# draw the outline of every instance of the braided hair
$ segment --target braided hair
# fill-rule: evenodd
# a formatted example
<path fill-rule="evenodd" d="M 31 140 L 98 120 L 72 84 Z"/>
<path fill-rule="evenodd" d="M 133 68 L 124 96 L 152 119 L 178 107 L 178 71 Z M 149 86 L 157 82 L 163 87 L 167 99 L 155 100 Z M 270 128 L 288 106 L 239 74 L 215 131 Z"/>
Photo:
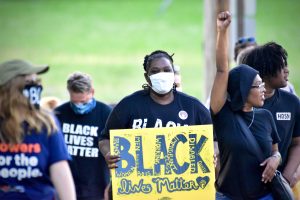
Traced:
<path fill-rule="evenodd" d="M 146 73 L 153 60 L 160 58 L 165 58 L 169 60 L 172 66 L 174 72 L 173 57 L 174 54 L 171 55 L 166 52 L 167 51 L 159 50 L 155 50 L 157 51 L 153 51 L 150 55 L 146 55 L 144 58 L 143 67 Z M 144 90 L 150 91 L 149 90 L 149 85 L 147 84 L 143 84 L 142 86 Z M 176 87 L 175 82 L 173 86 L 173 91 L 176 91 Z"/>
<path fill-rule="evenodd" d="M 157 51 L 153 51 L 150 55 L 147 55 L 144 57 L 144 61 L 143 66 L 145 71 L 147 72 L 147 70 L 151 64 L 153 60 L 157 59 L 158 58 L 166 58 L 171 62 L 173 70 L 174 70 L 173 62 L 173 58 L 172 58 L 174 54 L 170 55 L 166 52 L 161 50 L 155 50 Z"/>
<path fill-rule="evenodd" d="M 257 70 L 262 78 L 269 77 L 275 77 L 279 70 L 280 71 L 285 67 L 287 66 L 287 59 L 288 55 L 285 49 L 280 45 L 274 42 L 269 42 L 265 44 L 257 47 L 247 54 L 241 61 L 244 64 L 246 64 L 252 67 Z"/>

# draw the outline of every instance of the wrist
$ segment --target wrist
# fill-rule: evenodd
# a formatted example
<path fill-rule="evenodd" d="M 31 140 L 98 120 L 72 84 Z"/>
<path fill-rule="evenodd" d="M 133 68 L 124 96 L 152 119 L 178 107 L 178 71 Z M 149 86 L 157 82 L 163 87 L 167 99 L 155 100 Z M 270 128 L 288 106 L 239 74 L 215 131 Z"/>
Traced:
<path fill-rule="evenodd" d="M 107 151 L 105 155 L 103 156 L 105 157 L 110 156 L 110 151 Z"/>
<path fill-rule="evenodd" d="M 221 35 L 227 35 L 227 29 L 218 29 L 218 33 Z"/>
<path fill-rule="evenodd" d="M 279 160 L 279 164 L 281 164 L 282 160 L 282 158 L 280 152 L 276 151 L 274 152 L 273 153 L 271 157 L 274 157 L 278 159 Z"/>

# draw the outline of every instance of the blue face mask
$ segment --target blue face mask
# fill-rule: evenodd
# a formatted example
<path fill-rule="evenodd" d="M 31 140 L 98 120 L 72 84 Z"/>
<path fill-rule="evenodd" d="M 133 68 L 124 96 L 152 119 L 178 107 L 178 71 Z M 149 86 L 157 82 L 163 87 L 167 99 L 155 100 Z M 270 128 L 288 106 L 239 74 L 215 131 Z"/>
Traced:
<path fill-rule="evenodd" d="M 84 103 L 79 103 L 77 104 L 70 102 L 71 107 L 73 111 L 77 114 L 81 115 L 86 114 L 90 112 L 95 108 L 96 104 L 96 102 L 94 98 L 91 99 L 91 100 L 86 103 L 82 104 Z"/>

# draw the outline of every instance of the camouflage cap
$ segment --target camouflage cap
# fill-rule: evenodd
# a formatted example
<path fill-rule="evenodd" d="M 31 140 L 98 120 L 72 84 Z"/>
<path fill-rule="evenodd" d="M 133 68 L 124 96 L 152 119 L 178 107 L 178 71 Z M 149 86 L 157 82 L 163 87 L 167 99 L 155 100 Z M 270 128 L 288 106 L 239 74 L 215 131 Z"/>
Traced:
<path fill-rule="evenodd" d="M 31 64 L 30 62 L 18 59 L 14 59 L 14 60 L 7 61 L 0 64 L 0 85 L 2 85 L 6 83 L 13 78 L 20 75 L 26 75 L 35 74 L 40 74 L 44 73 L 48 71 L 49 67 L 48 65 L 39 65 L 39 66 Z"/>

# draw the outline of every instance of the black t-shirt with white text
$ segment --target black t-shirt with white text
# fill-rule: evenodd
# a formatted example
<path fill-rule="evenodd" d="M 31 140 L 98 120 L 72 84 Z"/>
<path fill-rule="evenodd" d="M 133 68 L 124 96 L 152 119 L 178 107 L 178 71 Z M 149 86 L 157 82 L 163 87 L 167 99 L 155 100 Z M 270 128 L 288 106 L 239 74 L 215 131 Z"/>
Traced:
<path fill-rule="evenodd" d="M 113 110 L 101 135 L 98 140 L 109 139 L 109 130 L 114 129 L 130 129 L 149 128 L 172 127 L 180 126 L 197 125 L 210 124 L 212 123 L 209 111 L 205 107 L 202 103 L 195 98 L 180 92 L 174 92 L 174 100 L 170 103 L 166 105 L 162 105 L 155 102 L 150 96 L 149 92 L 145 90 L 141 90 L 134 93 L 126 97 L 119 102 Z"/>
<path fill-rule="evenodd" d="M 281 171 L 283 170 L 287 162 L 288 150 L 291 144 L 292 138 L 300 136 L 300 103 L 298 97 L 288 92 L 278 89 L 277 89 L 272 97 L 266 99 L 263 107 L 271 112 L 273 116 L 277 129 L 281 141 L 278 145 L 282 158 L 282 164 L 277 168 Z"/>
<path fill-rule="evenodd" d="M 256 109 L 251 112 L 244 112 L 240 111 L 236 113 L 231 110 L 228 101 L 216 115 L 212 115 L 213 123 L 218 143 L 220 154 L 220 166 L 221 166 L 219 174 L 215 184 L 217 190 L 232 199 L 257 199 L 271 192 L 261 180 L 264 167 L 260 167 L 260 161 L 256 152 L 248 141 L 248 137 L 244 134 L 237 120 L 236 115 L 239 114 L 243 119 L 249 128 L 261 149 L 264 158 L 271 156 L 272 150 L 272 144 L 278 143 L 280 141 L 272 115 L 267 109 Z"/>
<path fill-rule="evenodd" d="M 71 109 L 70 102 L 67 102 L 55 109 L 55 113 L 58 119 L 60 120 L 65 141 L 67 145 L 69 154 L 72 156 L 72 161 L 69 162 L 76 188 L 77 197 L 80 198 L 96 197 L 102 199 L 104 194 L 104 190 L 109 181 L 109 172 L 104 158 L 98 148 L 98 137 L 102 130 L 111 111 L 110 107 L 102 102 L 96 101 L 96 107 L 89 113 L 81 115 L 75 114 L 75 112 Z"/>

